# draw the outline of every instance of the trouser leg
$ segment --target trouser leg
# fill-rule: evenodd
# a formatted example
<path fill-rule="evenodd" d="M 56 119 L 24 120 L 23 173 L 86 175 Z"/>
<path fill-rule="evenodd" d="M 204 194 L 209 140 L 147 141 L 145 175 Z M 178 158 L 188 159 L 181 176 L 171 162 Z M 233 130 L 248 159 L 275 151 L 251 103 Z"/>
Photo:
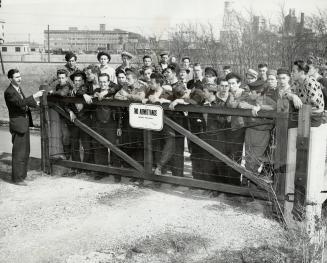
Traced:
<path fill-rule="evenodd" d="M 79 128 L 74 125 L 73 125 L 69 127 L 70 132 L 71 144 L 72 160 L 80 162 L 81 161 L 80 156 L 80 132 L 81 132 Z"/>
<path fill-rule="evenodd" d="M 17 182 L 25 179 L 27 175 L 27 168 L 30 149 L 29 132 L 28 130 L 25 134 L 12 133 L 12 141 L 13 145 L 12 150 L 12 181 Z"/>
<path fill-rule="evenodd" d="M 69 125 L 65 119 L 61 118 L 61 124 L 62 140 L 63 148 L 66 158 L 69 159 L 71 155 L 71 147 L 70 140 L 71 142 L 70 136 Z"/>

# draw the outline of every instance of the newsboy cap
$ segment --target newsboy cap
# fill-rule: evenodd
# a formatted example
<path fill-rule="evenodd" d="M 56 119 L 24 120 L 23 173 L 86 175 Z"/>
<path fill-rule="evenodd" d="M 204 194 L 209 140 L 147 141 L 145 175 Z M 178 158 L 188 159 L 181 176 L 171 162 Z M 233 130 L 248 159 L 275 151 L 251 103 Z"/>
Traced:
<path fill-rule="evenodd" d="M 234 78 L 238 80 L 238 81 L 242 81 L 242 76 L 239 74 L 234 72 L 230 72 L 232 73 L 228 73 L 226 76 L 226 79 L 227 81 Z"/>
<path fill-rule="evenodd" d="M 258 76 L 258 72 L 253 69 L 248 69 L 247 73 L 246 71 L 246 76 L 249 76 L 247 75 L 254 77 L 252 78 L 257 78 Z"/>
<path fill-rule="evenodd" d="M 288 69 L 284 68 L 279 68 L 277 71 L 277 75 L 284 74 L 288 75 L 289 77 L 290 75 L 290 73 Z"/>
<path fill-rule="evenodd" d="M 129 58 L 130 59 L 134 58 L 132 57 L 134 56 L 130 53 L 126 51 L 123 51 L 121 54 L 121 56 L 125 56 Z"/>
<path fill-rule="evenodd" d="M 211 74 L 216 77 L 218 76 L 218 74 L 216 70 L 212 67 L 206 67 L 205 70 L 205 74 Z"/>
<path fill-rule="evenodd" d="M 248 85 L 251 91 L 252 90 L 259 90 L 265 88 L 265 86 L 266 82 L 262 80 L 255 80 L 257 81 L 248 84 Z"/>

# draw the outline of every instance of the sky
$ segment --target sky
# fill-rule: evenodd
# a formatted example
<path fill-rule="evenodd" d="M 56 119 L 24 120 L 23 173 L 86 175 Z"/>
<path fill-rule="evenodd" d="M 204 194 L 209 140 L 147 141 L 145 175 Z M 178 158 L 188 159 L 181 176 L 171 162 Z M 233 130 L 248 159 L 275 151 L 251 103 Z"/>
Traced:
<path fill-rule="evenodd" d="M 157 36 L 163 38 L 167 37 L 167 32 L 173 28 L 178 24 L 187 23 L 194 23 L 213 24 L 218 33 L 222 25 L 224 4 L 224 0 L 87 0 L 2 0 L 2 5 L 0 9 L 0 20 L 5 20 L 5 41 L 28 41 L 29 39 L 43 44 L 44 38 L 44 31 L 49 24 L 50 29 L 67 29 L 72 26 L 82 29 L 92 29 L 97 30 L 102 22 L 106 25 L 106 29 L 110 30 L 117 28 L 142 34 L 146 36 Z M 284 6 L 288 13 L 288 8 L 295 8 L 297 16 L 302 12 L 309 14 L 317 13 L 319 9 L 327 9 L 327 0 L 321 0 L 234 0 L 233 3 L 235 10 L 245 15 L 251 11 L 266 18 L 274 23 L 278 23 L 280 15 L 281 6 Z"/>

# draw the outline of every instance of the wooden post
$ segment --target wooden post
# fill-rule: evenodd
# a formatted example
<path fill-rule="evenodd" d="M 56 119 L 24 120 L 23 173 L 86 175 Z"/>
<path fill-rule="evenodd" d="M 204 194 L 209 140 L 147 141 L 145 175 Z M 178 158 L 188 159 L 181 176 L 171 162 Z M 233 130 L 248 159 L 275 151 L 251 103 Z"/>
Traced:
<path fill-rule="evenodd" d="M 47 92 L 45 92 L 40 100 L 40 124 L 41 132 L 40 130 L 41 136 L 41 161 L 42 171 L 45 173 L 50 174 L 51 170 L 50 162 L 49 145 L 49 124 L 50 126 L 49 119 L 48 105 L 47 98 Z M 47 90 L 48 86 L 46 85 L 41 85 L 39 89 L 42 90 Z"/>
<path fill-rule="evenodd" d="M 153 161 L 152 148 L 152 132 L 149 130 L 144 130 L 144 166 L 145 176 L 151 176 L 152 172 Z"/>
<path fill-rule="evenodd" d="M 303 107 L 299 110 L 298 123 L 297 139 L 296 146 L 297 150 L 296 155 L 296 167 L 294 185 L 294 203 L 292 213 L 295 217 L 297 219 L 301 221 L 303 220 L 305 215 L 306 199 L 306 193 L 308 170 L 309 144 L 310 138 L 310 126 L 311 105 L 303 105 Z"/>
<path fill-rule="evenodd" d="M 286 170 L 287 151 L 288 139 L 288 133 L 289 111 L 289 103 L 287 99 L 281 99 L 277 101 L 277 112 L 276 125 L 275 123 L 276 129 L 276 147 L 274 157 L 275 160 L 274 165 L 274 169 L 276 174 L 275 185 L 275 189 L 277 196 L 285 197 Z M 281 207 L 284 211 L 284 203 L 281 199 Z"/>

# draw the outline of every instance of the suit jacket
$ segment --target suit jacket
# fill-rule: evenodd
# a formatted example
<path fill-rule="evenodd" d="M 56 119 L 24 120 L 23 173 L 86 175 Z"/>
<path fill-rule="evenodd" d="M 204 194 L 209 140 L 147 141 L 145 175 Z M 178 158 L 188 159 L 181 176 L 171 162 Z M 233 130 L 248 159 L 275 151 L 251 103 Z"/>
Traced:
<path fill-rule="evenodd" d="M 33 125 L 31 113 L 29 107 L 35 107 L 38 105 L 32 95 L 26 98 L 23 93 L 23 99 L 16 89 L 10 84 L 8 88 L 5 90 L 4 95 L 6 103 L 9 113 L 10 122 L 9 123 L 9 127 L 11 132 L 16 132 L 22 134 L 26 133 L 30 127 L 34 126 Z"/>

